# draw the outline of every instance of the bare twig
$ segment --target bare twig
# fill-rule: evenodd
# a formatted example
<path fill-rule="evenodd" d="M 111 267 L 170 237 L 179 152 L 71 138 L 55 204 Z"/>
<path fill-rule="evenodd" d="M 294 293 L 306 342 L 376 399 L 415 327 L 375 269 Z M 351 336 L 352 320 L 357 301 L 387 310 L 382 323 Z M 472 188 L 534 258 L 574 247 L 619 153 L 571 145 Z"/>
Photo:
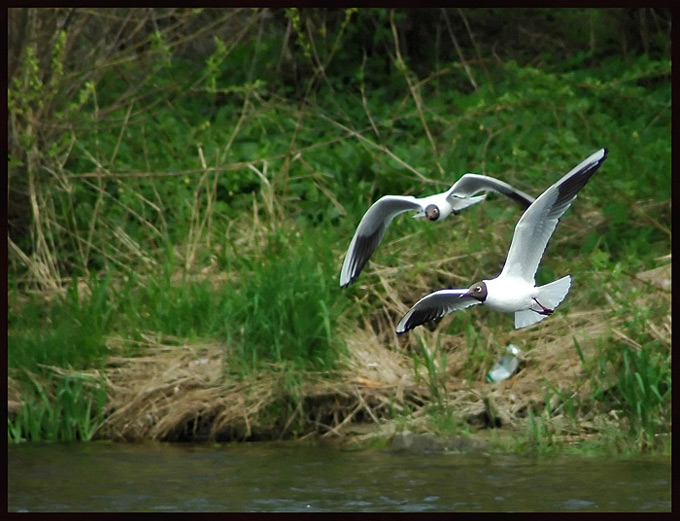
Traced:
<path fill-rule="evenodd" d="M 478 86 L 472 74 L 469 66 L 467 63 L 453 31 L 445 8 L 442 8 L 442 11 L 449 35 L 459 56 L 460 61 L 463 66 L 465 70 L 469 80 L 474 90 L 478 90 Z"/>
<path fill-rule="evenodd" d="M 409 165 L 386 147 L 378 144 L 359 133 L 336 121 L 320 113 L 316 115 L 345 130 L 348 134 L 381 151 L 386 154 L 413 173 L 421 180 L 430 184 L 440 184 L 440 183 L 426 177 Z"/>
<path fill-rule="evenodd" d="M 462 19 L 465 25 L 469 35 L 472 42 L 479 62 L 483 68 L 489 85 L 493 91 L 493 84 L 490 75 L 483 59 L 482 58 L 479 45 L 477 43 L 464 12 L 461 8 L 457 8 L 458 12 Z"/>
<path fill-rule="evenodd" d="M 374 121 L 368 106 L 368 102 L 365 94 L 364 73 L 365 66 L 367 57 L 364 50 L 362 64 L 360 71 L 360 89 L 362 100 L 362 105 L 367 116 L 369 120 L 374 132 L 379 139 L 381 138 L 380 133 Z"/>
<path fill-rule="evenodd" d="M 407 82 L 412 97 L 415 103 L 418 114 L 431 146 L 436 163 L 442 175 L 445 174 L 444 170 L 439 160 L 439 155 L 434 138 L 430 130 L 424 115 L 422 98 L 419 91 L 415 86 L 404 61 L 401 54 L 397 29 L 394 19 L 394 10 L 390 10 L 390 22 L 392 30 L 397 60 L 397 70 L 403 70 L 404 77 Z"/>

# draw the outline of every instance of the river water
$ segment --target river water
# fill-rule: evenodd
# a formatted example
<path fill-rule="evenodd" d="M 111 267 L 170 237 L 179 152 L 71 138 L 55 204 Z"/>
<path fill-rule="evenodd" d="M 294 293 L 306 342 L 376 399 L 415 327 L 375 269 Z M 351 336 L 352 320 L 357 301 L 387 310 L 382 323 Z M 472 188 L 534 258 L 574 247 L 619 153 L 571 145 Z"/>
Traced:
<path fill-rule="evenodd" d="M 140 511 L 163 512 L 186 511 L 225 511 L 229 512 L 280 511 L 306 512 L 335 511 L 671 511 L 671 457 L 636 459 L 595 458 L 575 456 L 544 457 L 517 455 L 442 453 L 413 454 L 374 449 L 355 451 L 293 443 L 257 443 L 188 445 L 159 443 L 131 444 L 95 442 L 67 444 L 25 444 L 8 446 L 8 511 Z"/>

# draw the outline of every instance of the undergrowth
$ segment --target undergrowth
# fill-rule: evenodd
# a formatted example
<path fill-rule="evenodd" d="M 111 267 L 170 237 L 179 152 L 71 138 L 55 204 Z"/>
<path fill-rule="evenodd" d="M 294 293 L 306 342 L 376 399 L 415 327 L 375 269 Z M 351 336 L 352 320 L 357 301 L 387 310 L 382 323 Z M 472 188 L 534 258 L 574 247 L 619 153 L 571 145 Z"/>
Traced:
<path fill-rule="evenodd" d="M 499 272 L 520 210 L 495 196 L 462 216 L 431 227 L 403 217 L 396 219 L 356 284 L 340 292 L 338 278 L 343 256 L 363 212 L 382 194 L 424 195 L 446 189 L 465 171 L 494 175 L 536 196 L 596 148 L 609 147 L 609 157 L 564 218 L 547 249 L 537 280 L 546 282 L 571 271 L 575 286 L 560 311 L 611 308 L 611 320 L 622 320 L 627 344 L 614 334 L 595 339 L 597 349 L 579 357 L 594 392 L 584 398 L 554 384 L 543 405 L 529 411 L 530 439 L 539 444 L 556 444 L 550 425 L 552 396 L 573 420 L 596 410 L 613 410 L 626 419 L 631 444 L 642 451 L 654 446 L 655 437 L 670 430 L 670 338 L 650 332 L 647 323 L 661 323 L 669 312 L 661 305 L 639 305 L 645 294 L 624 291 L 636 273 L 656 267 L 659 259 L 670 252 L 670 19 L 665 9 L 652 9 L 633 33 L 629 29 L 636 10 L 562 11 L 558 18 L 549 10 L 364 10 L 172 9 L 139 11 L 134 32 L 128 21 L 103 11 L 10 9 L 8 109 L 9 164 L 9 369 L 24 387 L 24 403 L 8 422 L 9 439 L 90 439 L 102 417 L 99 395 L 87 400 L 76 379 L 55 383 L 45 366 L 78 370 L 105 366 L 112 334 L 141 341 L 150 334 L 194 341 L 219 342 L 225 347 L 225 374 L 246 376 L 272 364 L 330 374 L 347 359 L 345 331 L 370 327 L 385 346 L 395 343 L 394 325 L 408 306 L 432 288 L 460 286 Z M 475 310 L 444 322 L 442 334 L 464 331 L 470 357 L 461 371 L 470 380 L 481 380 L 495 357 L 491 342 L 512 328 L 507 316 Z M 446 426 L 446 365 L 439 345 L 432 357 L 426 349 L 412 357 L 417 370 L 424 364 L 424 382 Z M 497 23 L 508 18 L 544 37 L 540 45 L 528 45 L 512 25 Z M 69 410 L 81 427 L 55 427 L 55 418 Z M 601 290 L 613 273 L 614 289 Z M 608 36 L 626 26 L 617 42 Z M 495 37 L 514 43 L 498 47 Z"/>

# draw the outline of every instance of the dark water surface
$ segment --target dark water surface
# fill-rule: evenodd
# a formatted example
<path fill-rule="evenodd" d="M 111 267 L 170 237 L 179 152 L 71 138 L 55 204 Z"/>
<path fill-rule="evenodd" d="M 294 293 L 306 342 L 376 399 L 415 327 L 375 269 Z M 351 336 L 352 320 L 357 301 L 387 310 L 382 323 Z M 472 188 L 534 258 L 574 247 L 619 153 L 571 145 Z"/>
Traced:
<path fill-rule="evenodd" d="M 352 451 L 290 443 L 261 443 L 220 445 L 132 444 L 98 442 L 77 444 L 25 444 L 8 446 L 8 505 L 10 511 L 450 511 L 671 511 L 671 458 L 621 459 L 570 456 L 550 457 L 441 453 L 411 454 L 377 450 Z"/>

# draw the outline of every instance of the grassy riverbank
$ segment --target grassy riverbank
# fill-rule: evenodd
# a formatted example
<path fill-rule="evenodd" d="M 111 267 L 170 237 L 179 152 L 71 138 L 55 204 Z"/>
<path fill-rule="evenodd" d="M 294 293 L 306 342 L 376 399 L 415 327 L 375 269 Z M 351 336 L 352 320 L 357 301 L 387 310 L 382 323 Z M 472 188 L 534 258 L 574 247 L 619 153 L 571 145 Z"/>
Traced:
<path fill-rule="evenodd" d="M 8 433 L 10 441 L 56 439 L 249 440 L 349 436 L 361 443 L 382 443 L 396 429 L 478 437 L 503 450 L 668 451 L 671 425 L 670 196 L 671 163 L 670 14 L 662 10 L 518 10 L 302 10 L 229 10 L 73 11 L 10 10 L 9 152 Z M 436 287 L 462 287 L 500 270 L 520 208 L 495 195 L 461 215 L 435 225 L 398 217 L 357 282 L 343 291 L 337 282 L 345 250 L 365 209 L 382 194 L 435 194 L 469 171 L 496 176 L 535 196 L 593 151 L 605 145 L 610 155 L 558 226 L 537 276 L 540 284 L 571 272 L 574 281 L 568 298 L 555 315 L 531 329 L 514 331 L 511 317 L 481 309 L 450 315 L 436 327 L 397 337 L 394 324 L 416 300 Z M 485 382 L 485 375 L 511 342 L 524 352 L 518 375 L 497 385 Z"/>

